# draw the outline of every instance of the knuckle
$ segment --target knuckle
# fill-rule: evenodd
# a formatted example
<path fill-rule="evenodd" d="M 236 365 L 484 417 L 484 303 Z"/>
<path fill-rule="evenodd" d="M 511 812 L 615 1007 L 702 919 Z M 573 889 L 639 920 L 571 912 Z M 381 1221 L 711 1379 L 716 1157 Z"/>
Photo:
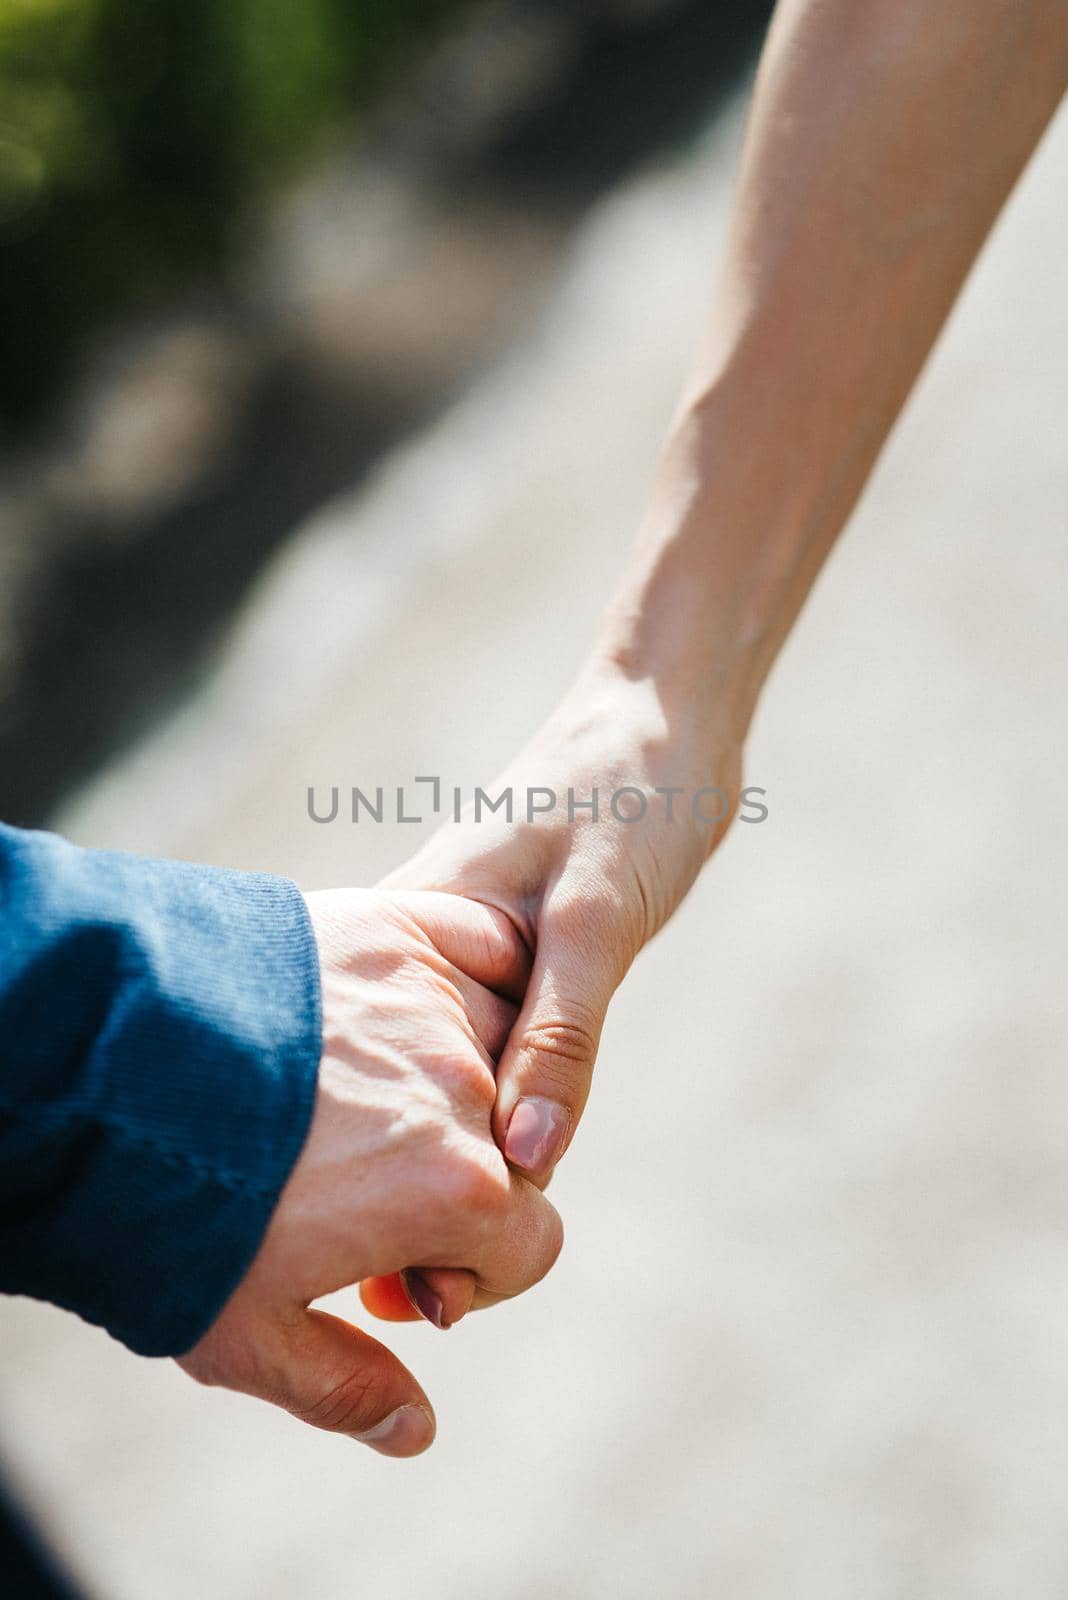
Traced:
<path fill-rule="evenodd" d="M 385 1397 L 383 1382 L 373 1368 L 357 1368 L 347 1374 L 343 1379 L 320 1398 L 309 1404 L 288 1407 L 293 1415 L 309 1425 L 330 1431 L 347 1432 L 371 1426 L 384 1406 Z"/>
<path fill-rule="evenodd" d="M 585 1065 L 591 1062 L 596 1053 L 598 1041 L 595 1030 L 581 1020 L 558 1020 L 533 1023 L 525 1032 L 524 1043 L 529 1050 L 559 1063 Z"/>
<path fill-rule="evenodd" d="M 496 1092 L 495 1080 L 487 1065 L 472 1048 L 471 1053 L 455 1054 L 443 1059 L 439 1065 L 437 1076 L 439 1083 L 455 1104 L 484 1112 L 492 1107 Z"/>
<path fill-rule="evenodd" d="M 576 1090 L 581 1094 L 594 1066 L 599 1041 L 596 1031 L 584 1022 L 574 1021 L 537 1022 L 525 1031 L 523 1042 L 524 1054 L 527 1058 L 523 1075 L 523 1091 L 529 1090 L 536 1080 L 538 1090 L 574 1108 Z"/>
<path fill-rule="evenodd" d="M 503 1161 L 489 1162 L 481 1154 L 465 1153 L 453 1163 L 449 1187 L 449 1199 L 453 1208 L 460 1212 L 492 1220 L 499 1218 L 507 1208 L 509 1193 L 508 1175 Z"/>

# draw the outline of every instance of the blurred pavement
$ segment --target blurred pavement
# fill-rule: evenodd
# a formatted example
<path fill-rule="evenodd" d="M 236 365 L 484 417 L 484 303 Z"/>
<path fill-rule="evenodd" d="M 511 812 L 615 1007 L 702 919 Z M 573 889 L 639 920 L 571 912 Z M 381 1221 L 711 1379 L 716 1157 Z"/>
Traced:
<path fill-rule="evenodd" d="M 1068 117 L 1062 115 L 1009 208 L 864 502 L 782 658 L 760 713 L 747 773 L 768 790 L 769 823 L 736 830 L 675 921 L 640 960 L 612 1010 L 587 1121 L 553 1190 L 569 1231 L 558 1271 L 530 1297 L 440 1337 L 424 1325 L 387 1333 L 437 1404 L 439 1443 L 418 1463 L 389 1463 L 245 1399 L 198 1390 L 168 1364 L 135 1360 L 101 1334 L 50 1308 L 16 1301 L 0 1307 L 0 1432 L 5 1460 L 80 1573 L 107 1600 L 403 1600 L 645 1600 L 1003 1600 L 1068 1594 L 1068 1083 L 1065 1072 L 1066 664 L 1065 617 Z M 740 134 L 736 107 L 698 149 L 620 189 L 591 214 L 538 326 L 447 415 L 293 539 L 260 585 L 214 678 L 58 819 L 79 840 L 290 872 L 305 886 L 369 882 L 412 849 L 421 829 L 309 822 L 306 785 L 401 783 L 424 771 L 464 785 L 488 781 L 567 683 L 632 532 L 711 280 Z"/>

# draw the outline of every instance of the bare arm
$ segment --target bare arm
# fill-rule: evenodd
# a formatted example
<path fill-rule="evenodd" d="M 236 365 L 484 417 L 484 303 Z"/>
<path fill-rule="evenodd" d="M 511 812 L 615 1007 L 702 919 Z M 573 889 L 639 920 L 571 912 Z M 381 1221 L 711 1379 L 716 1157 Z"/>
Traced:
<path fill-rule="evenodd" d="M 1054 111 L 1068 80 L 1068 3 L 1049 0 L 781 0 L 761 61 L 724 268 L 714 297 L 711 319 L 674 425 L 633 561 L 608 619 L 602 647 L 635 671 L 706 686 L 735 709 L 739 731 L 746 726 L 760 686 L 829 549 L 840 531 L 995 218 Z"/>
<path fill-rule="evenodd" d="M 579 681 L 533 741 L 501 777 L 520 793 L 528 782 L 582 795 L 628 784 L 652 795 L 719 782 L 737 803 L 745 736 L 764 678 L 867 476 L 990 227 L 1057 105 L 1068 74 L 1068 0 L 782 0 L 760 65 L 725 260 L 705 333 L 668 440 L 636 546 Z M 397 881 L 463 893 L 505 909 L 535 952 L 534 967 L 522 1009 L 499 1066 L 495 1132 L 510 1161 L 542 1181 L 566 1148 L 585 1103 L 606 1005 L 638 949 L 670 917 L 729 824 L 692 811 L 685 797 L 669 823 L 659 800 L 640 824 L 567 813 L 442 830 Z"/>

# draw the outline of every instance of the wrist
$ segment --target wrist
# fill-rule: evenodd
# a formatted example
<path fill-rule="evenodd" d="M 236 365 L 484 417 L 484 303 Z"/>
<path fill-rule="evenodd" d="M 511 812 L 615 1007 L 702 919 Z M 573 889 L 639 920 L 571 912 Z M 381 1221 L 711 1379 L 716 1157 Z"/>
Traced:
<path fill-rule="evenodd" d="M 746 733 L 729 694 L 715 692 L 710 678 L 695 679 L 673 662 L 637 658 L 602 641 L 591 653 L 571 689 L 541 732 L 543 741 L 564 773 L 600 790 L 603 798 L 615 790 L 631 786 L 650 791 L 661 786 L 690 794 L 711 785 L 736 798 Z"/>
<path fill-rule="evenodd" d="M 757 669 L 755 653 L 710 619 L 686 618 L 681 607 L 672 604 L 671 588 L 640 584 L 622 588 L 604 613 L 586 673 L 595 679 L 614 676 L 631 684 L 643 683 L 672 727 L 684 727 L 706 751 L 743 747 L 764 676 Z"/>

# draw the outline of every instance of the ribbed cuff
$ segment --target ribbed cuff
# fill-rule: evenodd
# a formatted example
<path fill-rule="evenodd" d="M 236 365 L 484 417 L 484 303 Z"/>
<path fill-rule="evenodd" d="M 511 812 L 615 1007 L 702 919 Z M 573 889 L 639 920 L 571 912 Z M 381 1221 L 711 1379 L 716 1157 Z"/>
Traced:
<path fill-rule="evenodd" d="M 0 1044 L 0 1118 L 7 1175 L 0 1204 L 0 1279 L 3 1287 L 66 1305 L 144 1355 L 180 1355 L 206 1330 L 247 1270 L 306 1136 L 314 1101 L 321 1044 L 318 956 L 306 905 L 295 885 L 284 879 L 76 849 L 48 835 L 19 835 L 27 843 L 3 885 L 16 910 L 32 895 L 19 928 L 32 953 L 20 969 L 17 1004 L 3 996 L 7 1037 Z"/>

